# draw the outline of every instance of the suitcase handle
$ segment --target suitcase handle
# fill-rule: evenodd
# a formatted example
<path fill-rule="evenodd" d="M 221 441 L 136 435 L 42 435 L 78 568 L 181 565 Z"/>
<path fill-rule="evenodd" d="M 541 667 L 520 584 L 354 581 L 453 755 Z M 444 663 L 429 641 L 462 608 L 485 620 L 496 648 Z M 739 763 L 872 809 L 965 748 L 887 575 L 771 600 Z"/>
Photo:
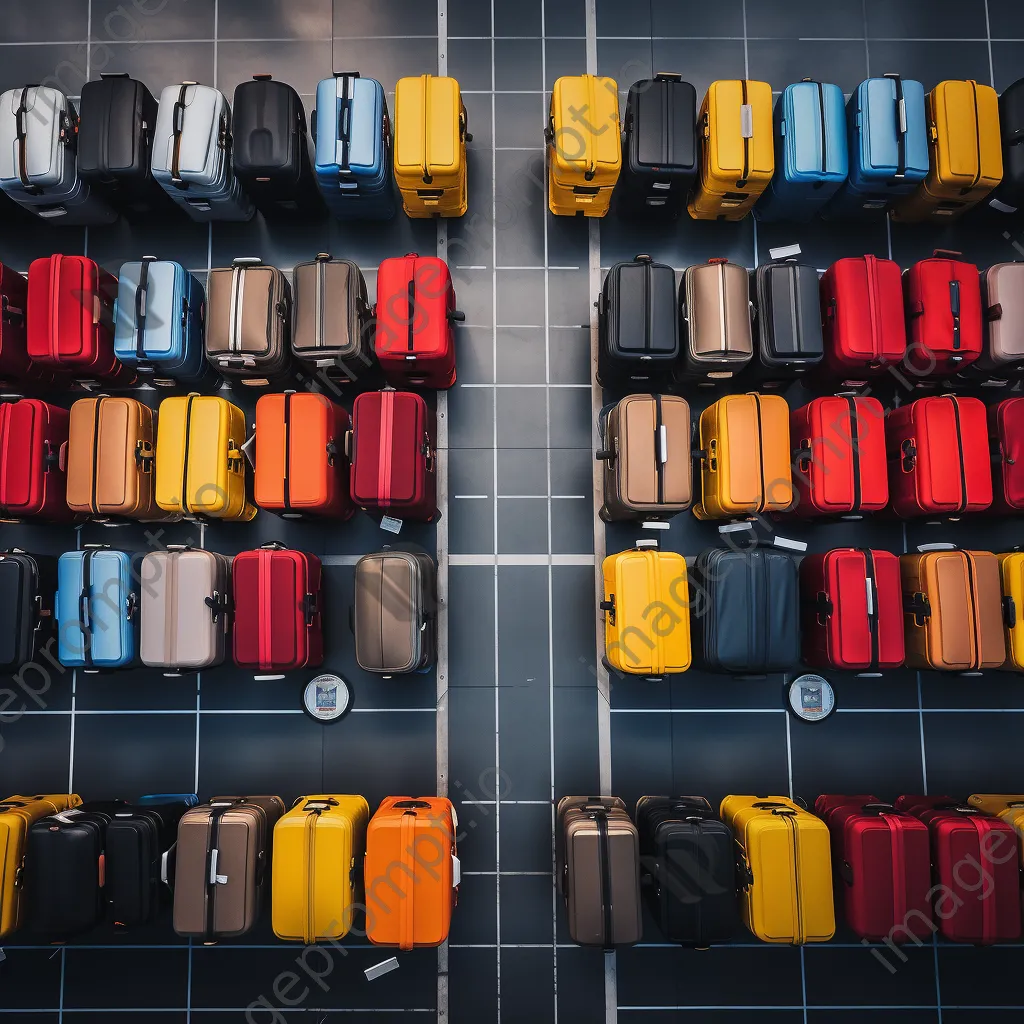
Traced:
<path fill-rule="evenodd" d="M 940 248 L 933 249 L 932 258 L 949 258 L 955 260 L 961 260 L 963 255 L 962 251 Z"/>
<path fill-rule="evenodd" d="M 303 596 L 303 609 L 305 622 L 306 626 L 312 626 L 318 611 L 318 599 L 316 594 L 308 592 Z"/>
<path fill-rule="evenodd" d="M 900 450 L 901 468 L 904 473 L 909 473 L 913 472 L 916 466 L 918 452 L 914 440 L 908 438 L 901 443 Z"/>
<path fill-rule="evenodd" d="M 666 72 L 656 72 L 654 81 L 661 81 L 678 82 L 682 81 L 682 73 Z"/>
<path fill-rule="evenodd" d="M 430 809 L 430 803 L 426 801 L 412 799 L 395 802 L 392 806 L 393 808 L 407 810 L 426 809 Z"/>
<path fill-rule="evenodd" d="M 269 73 L 259 73 L 253 75 L 252 78 L 255 81 L 271 81 L 273 76 Z"/>
<path fill-rule="evenodd" d="M 616 616 L 615 595 L 611 594 L 609 600 L 602 601 L 599 606 L 600 610 L 604 611 L 608 613 L 608 624 L 615 625 Z"/>
<path fill-rule="evenodd" d="M 1003 618 L 1006 628 L 1011 629 L 1015 627 L 1017 622 L 1015 602 L 1012 596 L 1007 595 L 1002 598 L 1002 606 Z"/>
<path fill-rule="evenodd" d="M 338 801 L 332 798 L 327 800 L 315 801 L 308 801 L 302 808 L 303 811 L 316 812 L 321 813 L 329 808 L 339 806 Z"/>
<path fill-rule="evenodd" d="M 285 545 L 279 541 L 271 541 L 260 546 L 260 550 L 286 550 Z"/>
<path fill-rule="evenodd" d="M 996 303 L 987 307 L 985 311 L 985 317 L 986 321 L 991 322 L 1001 319 L 1003 311 L 1000 303 Z"/>
<path fill-rule="evenodd" d="M 360 72 L 356 71 L 343 71 L 341 72 L 333 72 L 333 77 L 336 78 L 350 77 L 353 78 L 360 78 Z"/>
<path fill-rule="evenodd" d="M 913 615 L 915 625 L 923 628 L 931 614 L 931 606 L 927 595 L 919 591 L 909 595 L 905 595 L 903 606 L 905 613 Z"/>

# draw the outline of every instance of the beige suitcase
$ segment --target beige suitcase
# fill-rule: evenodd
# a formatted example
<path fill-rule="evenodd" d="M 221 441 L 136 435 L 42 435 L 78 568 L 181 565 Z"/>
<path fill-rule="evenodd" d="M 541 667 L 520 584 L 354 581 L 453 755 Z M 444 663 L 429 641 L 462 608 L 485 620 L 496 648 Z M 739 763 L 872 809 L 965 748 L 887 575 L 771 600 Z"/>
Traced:
<path fill-rule="evenodd" d="M 745 268 L 729 262 L 723 258 L 713 258 L 705 264 L 691 266 L 685 271 L 682 293 L 683 360 L 679 376 L 713 381 L 732 378 L 751 361 L 753 354 L 753 341 L 748 273 Z"/>

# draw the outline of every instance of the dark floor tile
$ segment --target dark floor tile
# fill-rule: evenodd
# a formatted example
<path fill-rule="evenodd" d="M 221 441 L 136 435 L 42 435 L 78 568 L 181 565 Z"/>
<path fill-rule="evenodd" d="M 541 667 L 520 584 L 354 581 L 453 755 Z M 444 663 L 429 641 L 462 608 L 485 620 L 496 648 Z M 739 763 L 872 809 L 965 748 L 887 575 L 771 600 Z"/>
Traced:
<path fill-rule="evenodd" d="M 62 991 L 64 1008 L 91 1009 L 98 1008 L 179 1009 L 187 1004 L 188 969 L 188 950 L 119 950 L 117 955 L 119 966 L 117 985 L 97 985 L 95 980 L 105 972 L 104 964 L 111 958 L 103 951 L 69 947 L 65 955 Z"/>
<path fill-rule="evenodd" d="M 547 112 L 547 105 L 544 97 L 536 93 L 520 92 L 494 96 L 495 110 L 495 144 L 499 147 L 526 147 L 541 151 L 544 144 L 543 133 Z M 531 83 L 529 88 L 538 89 L 537 83 Z"/>
<path fill-rule="evenodd" d="M 490 5 L 479 3 L 479 0 L 449 0 L 447 5 L 448 23 L 447 30 L 450 37 L 470 36 L 474 37 L 491 36 L 491 18 Z"/>
<path fill-rule="evenodd" d="M 194 271 L 198 270 L 197 278 L 205 288 L 209 234 L 209 225 L 193 222 L 184 214 L 177 215 L 172 212 L 173 220 L 161 225 L 158 252 L 161 259 L 173 260 Z M 92 227 L 89 232 L 89 255 L 115 275 L 122 264 L 138 258 L 140 241 L 136 236 L 137 228 L 122 219 L 107 227 Z"/>
<path fill-rule="evenodd" d="M 882 0 L 866 0 L 865 8 L 869 38 L 920 39 L 947 39 L 951 40 L 986 39 L 985 5 L 977 5 L 967 8 L 953 0 L 904 0 L 896 5 Z"/>
<path fill-rule="evenodd" d="M 164 677 L 159 669 L 149 669 L 140 667 L 116 672 L 104 672 L 93 675 L 79 673 L 76 693 L 77 709 L 82 710 L 105 710 L 109 711 L 134 710 L 194 710 L 196 705 L 196 678 L 194 674 L 173 678 Z"/>
<path fill-rule="evenodd" d="M 12 44 L 19 43 L 51 41 L 79 41 L 87 39 L 88 27 L 88 8 L 78 0 L 44 0 L 30 5 L 8 5 L 4 13 L 4 42 Z M 94 27 L 94 39 L 99 36 Z"/>
<path fill-rule="evenodd" d="M 6 945 L 3 972 L 8 981 L 4 988 L 4 1010 L 57 1008 L 60 1004 L 62 957 L 53 955 L 53 951 L 46 949 L 19 949 L 15 946 Z"/>
<path fill-rule="evenodd" d="M 554 950 L 542 949 L 503 949 L 501 961 L 502 984 L 501 1021 L 510 1024 L 528 1020 L 536 1024 L 553 1024 L 555 1017 L 555 995 L 553 971 Z"/>
<path fill-rule="evenodd" d="M 511 328 L 499 328 L 497 334 L 497 359 L 496 380 L 501 383 L 544 383 L 546 374 L 546 335 L 543 327 L 515 327 Z"/>
<path fill-rule="evenodd" d="M 934 956 L 931 948 L 906 948 L 906 961 L 898 959 L 889 949 L 880 950 L 888 963 L 882 964 L 868 948 L 833 948 L 824 945 L 805 948 L 805 958 L 808 1005 L 833 1006 L 926 1006 L 936 1003 Z M 834 979 L 842 977 L 842 989 L 837 991 Z"/>
<path fill-rule="evenodd" d="M 498 494 L 546 494 L 548 490 L 548 452 L 534 448 L 528 449 L 503 448 L 498 450 Z"/>
<path fill-rule="evenodd" d="M 139 45 L 132 43 L 110 43 L 104 45 L 104 58 L 91 63 L 91 78 L 96 79 L 103 72 L 127 73 L 144 83 L 158 100 L 164 86 L 183 81 L 196 81 L 206 84 L 213 84 L 215 59 L 213 42 L 180 42 L 171 47 L 150 43 Z"/>
<path fill-rule="evenodd" d="M 458 386 L 449 392 L 449 448 L 492 448 L 494 444 L 493 412 L 494 404 L 494 390 L 490 388 L 475 388 Z"/>
<path fill-rule="evenodd" d="M 589 324 L 592 304 L 596 297 L 590 295 L 588 278 L 580 269 L 552 270 L 548 272 L 548 296 L 547 300 L 549 321 L 553 327 L 576 327 Z M 552 266 L 568 266 L 565 264 L 556 264 L 552 261 Z"/>
<path fill-rule="evenodd" d="M 334 66 L 340 69 L 358 68 L 364 76 L 375 78 L 383 84 L 386 91 L 392 92 L 398 79 L 403 77 L 437 73 L 437 46 L 435 38 L 363 39 L 347 35 L 334 38 Z M 412 2 L 412 7 L 423 6 Z"/>
<path fill-rule="evenodd" d="M 336 35 L 357 37 L 364 36 L 392 37 L 398 35 L 437 35 L 436 8 L 429 4 L 423 4 L 415 0 L 334 0 L 334 23 Z"/>
<path fill-rule="evenodd" d="M 473 331 L 472 344 L 480 351 L 470 358 L 470 366 L 477 365 L 483 370 L 493 370 L 493 336 L 491 330 L 493 319 L 494 283 L 491 268 L 475 269 L 482 266 L 465 258 L 462 253 L 453 253 L 449 245 L 449 259 L 458 305 L 466 315 L 465 325 L 457 330 L 457 344 L 461 345 L 466 331 Z M 459 367 L 460 379 L 464 378 L 460 351 Z"/>
<path fill-rule="evenodd" d="M 484 182 L 483 197 L 473 209 L 489 206 L 492 198 L 490 165 L 479 162 L 491 155 L 493 140 L 491 105 L 491 92 L 469 93 L 462 91 L 463 102 L 466 108 L 471 139 L 467 141 L 468 165 L 474 168 L 472 177 L 482 177 Z M 486 173 L 482 170 L 486 165 Z"/>
<path fill-rule="evenodd" d="M 841 5 L 837 4 L 823 5 L 810 0 L 760 0 L 746 6 L 746 31 L 749 38 L 782 38 L 791 39 L 826 38 L 831 39 L 863 36 L 864 27 L 862 10 L 858 4 Z"/>
<path fill-rule="evenodd" d="M 449 462 L 449 530 L 451 550 L 456 553 L 492 553 L 494 546 L 494 515 L 493 452 L 486 449 L 461 449 L 451 454 Z"/>
<path fill-rule="evenodd" d="M 501 872 L 545 872 L 549 890 L 552 867 L 552 809 L 550 803 L 538 804 L 506 804 L 501 806 Z"/>
<path fill-rule="evenodd" d="M 553 676 L 555 687 L 579 686 L 592 678 L 586 670 L 586 666 L 592 665 L 595 657 L 594 570 L 588 566 L 556 566 L 551 570 L 552 604 L 552 630 L 555 641 L 553 645 Z M 556 707 L 556 727 L 558 722 Z"/>
<path fill-rule="evenodd" d="M 921 672 L 921 701 L 924 708 L 941 709 L 945 711 L 962 708 L 966 711 L 983 707 L 995 710 L 1024 710 L 1024 696 L 1021 692 L 1020 681 L 1016 674 L 999 671 L 990 671 L 981 676 L 962 676 L 952 673 L 927 672 Z"/>
<path fill-rule="evenodd" d="M 584 38 L 562 39 L 548 39 L 544 42 L 545 70 L 545 79 L 544 88 L 550 91 L 557 78 L 566 75 L 580 74 L 586 65 L 586 50 Z M 578 35 L 583 36 L 585 32 L 581 30 Z M 551 100 L 549 95 L 544 102 Z"/>
<path fill-rule="evenodd" d="M 453 623 L 472 622 L 476 628 L 470 630 L 453 628 L 449 630 L 449 685 L 454 687 L 490 688 L 494 683 L 494 635 L 491 628 L 494 617 L 494 569 L 490 566 L 459 566 L 451 566 L 449 573 L 449 613 Z"/>
<path fill-rule="evenodd" d="M 590 390 L 579 388 L 552 388 L 550 392 L 550 442 L 553 448 L 590 448 L 592 429 L 589 421 L 590 399 Z"/>
<path fill-rule="evenodd" d="M 613 713 L 611 722 L 612 791 L 624 799 L 629 807 L 633 807 L 640 796 L 649 793 L 669 793 L 673 791 L 673 739 L 672 714 L 656 713 Z M 699 787 L 686 791 L 700 793 Z"/>
<path fill-rule="evenodd" d="M 698 38 L 715 37 L 743 38 L 743 0 L 731 0 L 712 6 L 681 5 L 673 0 L 651 0 L 652 30 L 655 37 L 669 36 Z M 748 27 L 750 32 L 750 16 L 760 4 L 747 7 Z"/>
<path fill-rule="evenodd" d="M 17 719 L 8 711 L 0 732 L 0 775 L 3 779 L 4 788 L 13 792 L 66 792 L 69 773 L 69 745 L 71 717 L 63 714 L 24 715 Z"/>
<path fill-rule="evenodd" d="M 498 270 L 497 275 L 497 321 L 499 326 L 543 326 L 544 297 L 545 293 L 544 271 L 539 269 L 517 270 Z"/>
<path fill-rule="evenodd" d="M 55 42 L 28 46 L 3 46 L 3 65 L 0 71 L 0 90 L 19 88 L 28 83 L 35 83 L 59 89 L 70 96 L 77 96 L 88 77 L 88 63 L 90 55 L 84 42 Z"/>
<path fill-rule="evenodd" d="M 597 37 L 622 37 L 649 36 L 651 32 L 650 4 L 646 2 L 629 5 L 624 5 L 616 0 L 597 0 Z"/>
<path fill-rule="evenodd" d="M 471 945 L 492 944 L 496 942 L 497 929 L 496 884 L 495 876 L 463 876 L 459 894 L 459 905 L 453 917 L 449 941 L 454 945 Z"/>
<path fill-rule="evenodd" d="M 119 0 L 91 0 L 94 72 L 96 55 L 103 45 L 112 42 L 128 42 L 202 39 L 209 40 L 214 39 L 216 0 L 159 0 L 155 3 L 150 0 L 131 0 L 130 4 Z M 221 10 L 220 35 L 224 35 L 224 11 Z"/>
<path fill-rule="evenodd" d="M 824 42 L 809 39 L 799 40 L 752 40 L 748 43 L 749 73 L 752 79 L 770 82 L 775 91 L 780 91 L 788 84 L 799 81 L 804 77 L 836 84 L 847 94 L 855 91 L 859 83 L 868 76 L 865 47 L 862 41 Z"/>
<path fill-rule="evenodd" d="M 542 46 L 540 39 L 520 39 L 500 39 L 495 41 L 494 52 L 495 75 L 494 86 L 498 91 L 543 89 L 544 85 L 541 54 Z"/>
<path fill-rule="evenodd" d="M 600 1020 L 605 1011 L 605 955 L 601 950 L 572 947 L 557 949 L 558 990 L 557 994 L 560 1019 L 577 1020 Z M 564 919 L 564 912 L 559 916 Z"/>
<path fill-rule="evenodd" d="M 589 328 L 551 330 L 549 341 L 550 378 L 552 383 L 589 383 L 591 369 L 589 344 L 590 340 Z"/>
<path fill-rule="evenodd" d="M 975 713 L 970 716 L 969 728 L 960 715 L 924 712 L 924 725 L 929 791 L 960 793 L 966 789 L 976 792 L 1014 792 L 1020 778 L 1019 760 L 1016 755 L 1016 731 L 1024 720 L 1024 713 Z"/>
<path fill-rule="evenodd" d="M 94 1011 L 78 1011 L 67 1009 L 63 1012 L 63 1020 L 75 1022 L 79 1024 L 100 1024 L 111 1019 L 107 1009 Z M 189 1015 L 187 1011 L 144 1011 L 146 1021 L 152 1021 L 156 1024 L 186 1024 L 189 1020 Z M 40 1024 L 39 1018 L 31 1018 L 36 1024 Z M 9 1021 L 9 1018 L 5 1017 L 5 1021 Z"/>
<path fill-rule="evenodd" d="M 511 671 L 499 677 L 499 699 L 500 759 L 501 776 L 506 795 L 513 799 L 537 800 L 550 798 L 550 756 L 549 752 L 550 718 L 550 696 L 545 665 L 537 669 L 537 678 L 522 680 Z"/>
<path fill-rule="evenodd" d="M 472 803 L 457 797 L 455 804 L 459 820 L 458 839 L 458 853 L 463 877 L 495 873 L 497 861 L 497 818 L 494 806 Z"/>
<path fill-rule="evenodd" d="M 455 738 L 449 753 L 449 791 L 453 800 L 493 800 L 496 774 L 495 709 L 496 702 L 493 684 L 488 682 L 485 675 L 479 685 L 454 686 L 448 691 L 449 709 L 449 736 Z"/>
<path fill-rule="evenodd" d="M 782 678 L 760 679 L 735 679 L 726 675 L 692 669 L 687 672 L 671 678 L 669 684 L 671 706 L 676 709 L 779 709 L 783 704 Z"/>
<path fill-rule="evenodd" d="M 586 13 L 584 0 L 559 0 L 559 3 L 549 3 L 544 6 L 544 34 L 549 37 L 556 36 L 584 36 L 586 32 Z"/>
<path fill-rule="evenodd" d="M 597 70 L 598 75 L 612 78 L 617 84 L 619 92 L 624 93 L 632 82 L 652 77 L 653 73 L 653 42 L 648 38 L 599 38 L 597 44 L 598 59 Z M 637 13 L 635 8 L 621 8 L 624 14 L 631 18 Z M 620 97 L 620 112 L 625 98 Z M 628 35 L 637 36 L 635 30 Z M 640 11 L 641 18 L 644 12 L 641 6 Z"/>
<path fill-rule="evenodd" d="M 503 553 L 523 554 L 546 552 L 548 547 L 548 501 L 543 498 L 518 498 L 511 497 L 498 499 L 497 522 L 498 550 Z"/>
<path fill-rule="evenodd" d="M 562 499 L 555 497 L 552 512 L 551 548 L 554 554 L 588 555 L 593 553 L 593 531 L 586 528 L 593 524 L 593 504 L 589 497 L 582 500 L 576 497 Z"/>
<path fill-rule="evenodd" d="M 541 36 L 541 16 L 542 0 L 523 0 L 523 2 L 514 4 L 493 3 L 494 35 L 497 37 L 520 36 Z M 555 6 L 549 2 L 548 8 Z"/>
<path fill-rule="evenodd" d="M 944 1022 L 957 1020 L 956 1016 L 944 1010 L 941 1019 L 937 1010 L 925 1009 L 902 1010 L 885 1008 L 886 1022 L 892 1021 L 892 1024 L 939 1024 L 940 1020 Z M 863 1019 L 863 1011 L 855 1009 L 841 1009 L 819 1010 L 809 1009 L 806 1018 L 807 1024 L 850 1024 Z"/>
<path fill-rule="evenodd" d="M 1019 986 L 1013 984 L 1014 958 L 1020 956 L 1020 946 L 997 946 L 988 948 L 940 944 L 938 948 L 938 964 L 939 984 L 944 1004 L 954 1008 L 962 1006 L 964 1015 L 959 1020 L 964 1023 L 981 1019 L 991 1019 L 996 1011 L 983 1009 L 989 1007 L 1010 1006 L 1019 1007 L 1022 1003 Z M 978 977 L 978 970 L 991 982 L 983 986 L 972 985 L 971 980 Z"/>
<path fill-rule="evenodd" d="M 836 224 L 817 219 L 807 224 L 757 222 L 758 254 L 759 264 L 770 260 L 770 248 L 797 243 L 801 246 L 800 260 L 822 270 L 826 269 L 839 256 L 835 242 Z M 885 214 L 864 218 L 863 220 L 843 221 L 843 253 L 872 254 L 884 259 L 888 255 L 888 239 Z M 840 527 L 845 530 L 849 524 L 843 523 Z"/>
<path fill-rule="evenodd" d="M 498 1001 L 497 990 L 497 951 L 493 949 L 478 949 L 452 948 L 449 952 L 449 978 L 454 979 L 464 979 L 464 984 L 450 984 L 449 997 L 450 1016 L 453 1021 L 472 1021 L 493 1018 Z"/>
<path fill-rule="evenodd" d="M 968 37 L 966 30 L 958 29 L 953 39 L 933 41 L 871 41 L 869 45 L 870 64 L 873 74 L 884 68 L 898 67 L 901 75 L 921 81 L 926 91 L 930 90 L 940 81 L 951 79 L 972 79 L 983 82 L 989 82 L 988 50 L 982 26 L 981 41 Z M 902 6 L 887 4 L 887 10 L 900 10 Z M 937 35 L 933 30 L 925 34 L 931 40 Z"/>
<path fill-rule="evenodd" d="M 471 39 L 452 39 L 448 45 L 448 74 L 458 80 L 461 90 L 489 92 L 492 88 L 491 43 L 487 40 Z M 486 101 L 489 108 L 490 100 L 488 96 Z M 490 119 L 489 109 L 486 119 Z"/>
<path fill-rule="evenodd" d="M 547 448 L 547 417 L 544 388 L 535 387 L 527 388 L 504 387 L 496 389 L 497 415 L 497 443 L 499 447 L 526 447 Z"/>
<path fill-rule="evenodd" d="M 329 39 L 321 38 L 313 40 L 252 42 L 220 42 L 218 46 L 218 87 L 232 98 L 236 84 L 250 80 L 253 74 L 270 73 L 276 79 L 287 83 L 302 94 L 315 94 L 318 82 L 332 75 L 332 47 Z"/>
<path fill-rule="evenodd" d="M 552 882 L 550 876 L 501 876 L 500 883 L 501 915 L 500 920 L 500 935 L 502 943 L 515 944 L 547 944 L 553 941 L 554 925 L 552 910 Z"/>
<path fill-rule="evenodd" d="M 543 186 L 544 176 L 543 157 L 540 151 L 504 152 L 500 153 L 495 180 L 495 206 L 493 214 L 497 266 L 543 266 L 545 249 L 544 220 L 546 213 Z"/>
<path fill-rule="evenodd" d="M 331 38 L 332 14 L 332 0 L 299 0 L 283 5 L 271 0 L 219 0 L 218 13 L 218 39 L 265 39 L 286 40 L 293 39 L 324 40 Z M 352 5 L 348 4 L 345 10 L 352 11 Z"/>
<path fill-rule="evenodd" d="M 1024 39 L 1024 8 L 1014 0 L 988 0 L 987 5 L 991 35 L 993 39 Z"/>
<path fill-rule="evenodd" d="M 997 91 L 1001 92 L 1021 77 L 1022 60 L 1024 62 L 1024 45 L 1021 41 L 1009 42 L 992 41 L 992 54 L 994 77 L 992 84 Z"/>

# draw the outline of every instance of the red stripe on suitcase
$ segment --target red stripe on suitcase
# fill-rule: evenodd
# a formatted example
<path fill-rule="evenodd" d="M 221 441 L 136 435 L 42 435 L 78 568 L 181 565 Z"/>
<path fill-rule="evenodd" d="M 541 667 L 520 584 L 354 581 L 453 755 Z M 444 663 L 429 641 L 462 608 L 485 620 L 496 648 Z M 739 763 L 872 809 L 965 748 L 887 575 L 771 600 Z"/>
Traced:
<path fill-rule="evenodd" d="M 258 640 L 258 660 L 261 669 L 270 669 L 272 661 L 273 588 L 271 584 L 271 568 L 273 551 L 258 551 L 258 596 L 259 620 L 257 632 Z"/>
<path fill-rule="evenodd" d="M 55 363 L 59 362 L 59 346 L 58 337 L 59 315 L 59 288 L 61 255 L 53 254 L 50 259 L 49 276 L 49 326 L 48 343 L 51 360 Z"/>
<path fill-rule="evenodd" d="M 978 899 L 982 905 L 982 943 L 992 943 L 998 940 L 997 897 L 995 890 L 995 863 L 992 857 L 991 846 L 987 839 L 992 830 L 988 827 L 991 822 L 968 815 L 967 819 L 977 832 L 979 847 L 979 857 L 984 878 L 988 880 L 989 889 L 986 893 L 984 887 Z"/>
<path fill-rule="evenodd" d="M 394 391 L 386 391 L 381 394 L 380 426 L 381 434 L 378 468 L 378 484 L 377 489 L 381 507 L 387 507 L 391 504 L 395 413 Z"/>
<path fill-rule="evenodd" d="M 892 867 L 893 909 L 895 923 L 899 924 L 905 921 L 908 913 L 908 906 L 906 876 L 906 857 L 904 823 L 900 816 L 882 813 L 880 817 L 884 820 L 889 830 Z"/>

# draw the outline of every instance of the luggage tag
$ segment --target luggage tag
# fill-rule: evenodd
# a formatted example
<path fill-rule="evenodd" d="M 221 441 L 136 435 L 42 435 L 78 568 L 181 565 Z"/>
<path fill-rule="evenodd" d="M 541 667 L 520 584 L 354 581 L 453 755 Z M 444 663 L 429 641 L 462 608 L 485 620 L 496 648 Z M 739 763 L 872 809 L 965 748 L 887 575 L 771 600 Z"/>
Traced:
<path fill-rule="evenodd" d="M 997 211 L 1003 213 L 1011 214 L 1017 212 L 1018 208 L 994 198 L 989 200 L 988 205 Z"/>
<path fill-rule="evenodd" d="M 797 243 L 789 245 L 770 248 L 769 253 L 770 259 L 774 261 L 790 258 L 800 255 L 802 252 L 801 246 Z"/>
<path fill-rule="evenodd" d="M 255 458 L 255 451 L 256 435 L 254 426 L 252 434 L 239 448 L 254 471 L 256 467 Z"/>
<path fill-rule="evenodd" d="M 790 683 L 788 690 L 788 702 L 790 711 L 797 717 L 806 722 L 816 722 L 824 720 L 835 710 L 835 697 L 833 688 L 824 677 L 813 673 L 807 673 L 799 676 Z"/>
<path fill-rule="evenodd" d="M 403 525 L 403 520 L 384 515 L 379 525 L 381 529 L 394 534 L 399 534 Z"/>
<path fill-rule="evenodd" d="M 399 968 L 399 962 L 396 957 L 392 957 L 387 960 L 383 961 L 364 970 L 364 974 L 368 981 L 372 981 Z"/>
<path fill-rule="evenodd" d="M 224 885 L 228 883 L 228 876 L 217 873 L 217 869 L 219 857 L 219 850 L 215 848 L 210 851 L 210 862 L 209 885 Z"/>
<path fill-rule="evenodd" d="M 770 535 L 766 538 L 759 537 L 756 530 L 756 526 L 760 520 L 753 519 L 732 523 L 724 523 L 718 526 L 719 535 L 727 536 L 733 534 L 747 532 L 755 543 L 778 548 L 789 551 L 800 553 L 806 552 L 808 546 L 807 542 L 781 536 L 777 534 L 767 525 Z"/>

